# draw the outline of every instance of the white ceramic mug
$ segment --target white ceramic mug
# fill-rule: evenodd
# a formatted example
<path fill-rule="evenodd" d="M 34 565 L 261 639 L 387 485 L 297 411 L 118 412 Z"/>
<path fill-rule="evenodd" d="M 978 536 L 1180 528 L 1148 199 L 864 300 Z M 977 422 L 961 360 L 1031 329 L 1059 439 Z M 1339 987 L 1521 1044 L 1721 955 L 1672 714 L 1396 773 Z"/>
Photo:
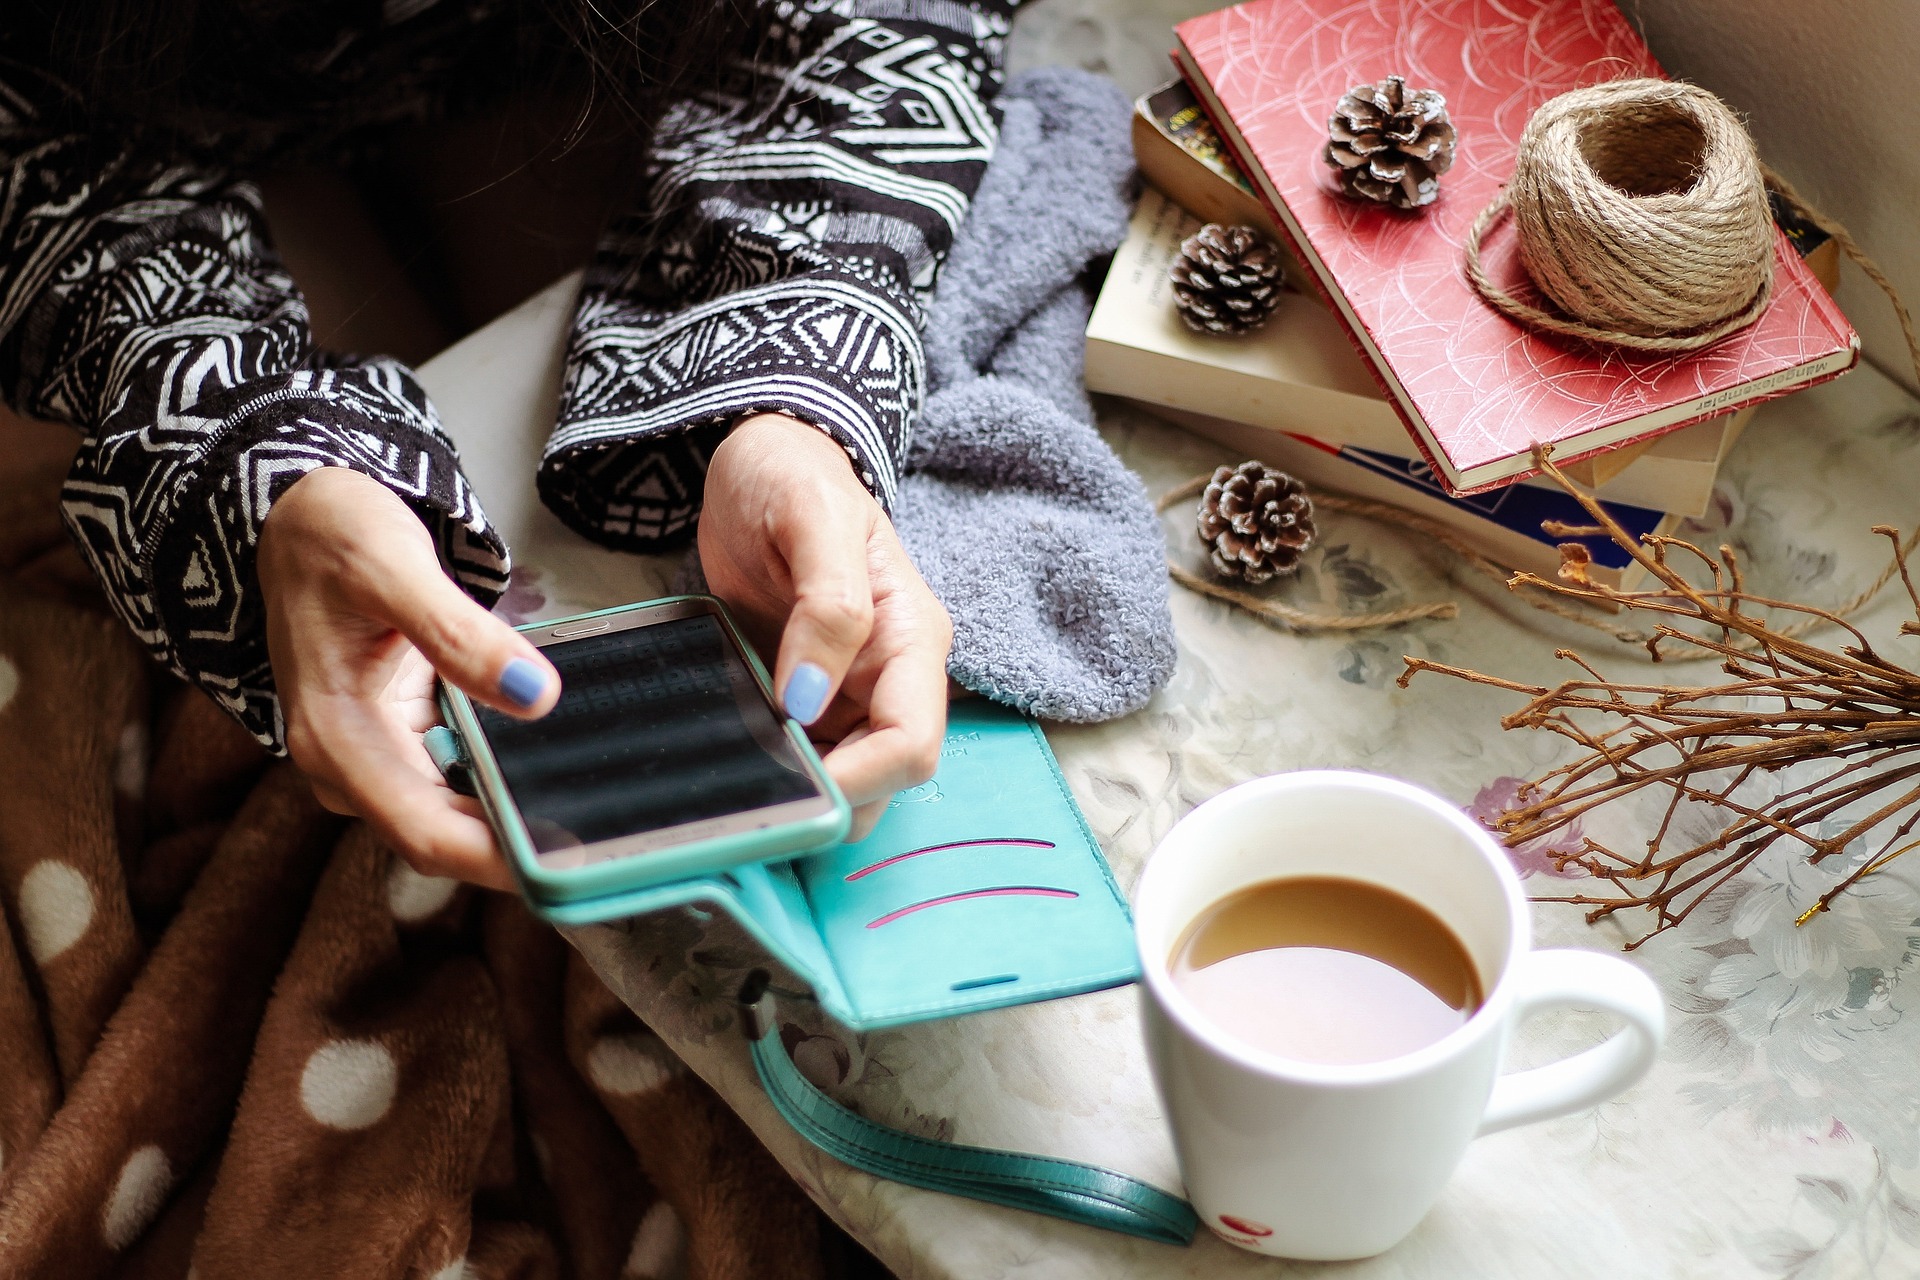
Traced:
<path fill-rule="evenodd" d="M 1257 779 L 1233 788 L 1191 811 L 1161 841 L 1136 888 L 1135 923 L 1144 975 L 1142 1002 L 1148 1050 L 1190 1197 L 1203 1222 L 1236 1246 L 1281 1257 L 1328 1260 L 1367 1257 L 1389 1248 L 1418 1225 L 1474 1137 L 1590 1107 L 1627 1087 L 1650 1068 L 1664 1033 L 1664 1003 L 1652 980 L 1622 958 L 1583 950 L 1532 951 L 1528 904 L 1506 854 L 1480 825 L 1446 801 L 1404 782 L 1357 772 L 1305 771 Z M 1290 876 L 1337 876 L 1383 885 L 1428 907 L 1463 941 L 1479 972 L 1486 1000 L 1464 1025 L 1414 1053 L 1374 1063 L 1328 1066 L 1283 1058 L 1252 1046 L 1206 1018 L 1169 977 L 1169 957 L 1197 916 L 1237 889 Z M 1514 1022 L 1541 1009 L 1594 1006 L 1624 1018 L 1625 1027 L 1599 1045 L 1549 1066 L 1500 1075 L 1502 1052 Z"/>

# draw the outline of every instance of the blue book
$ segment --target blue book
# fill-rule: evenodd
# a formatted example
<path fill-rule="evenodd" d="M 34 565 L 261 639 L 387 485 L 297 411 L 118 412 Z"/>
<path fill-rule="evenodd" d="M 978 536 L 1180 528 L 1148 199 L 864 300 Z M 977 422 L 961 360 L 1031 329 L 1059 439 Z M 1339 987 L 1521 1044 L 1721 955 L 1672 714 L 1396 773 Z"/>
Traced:
<path fill-rule="evenodd" d="M 1551 522 L 1580 526 L 1592 526 L 1592 517 L 1575 499 L 1560 490 L 1514 485 L 1463 497 L 1449 495 L 1434 477 L 1431 466 L 1423 459 L 1409 459 L 1348 446 L 1337 449 L 1339 459 L 1387 478 L 1541 546 L 1558 562 L 1558 548 L 1561 543 L 1576 542 L 1588 547 L 1596 567 L 1620 574 L 1634 565 L 1632 557 L 1609 537 L 1571 538 L 1544 534 L 1542 525 Z M 1603 508 L 1633 537 L 1664 531 L 1671 518 L 1666 513 L 1619 503 L 1602 503 Z"/>

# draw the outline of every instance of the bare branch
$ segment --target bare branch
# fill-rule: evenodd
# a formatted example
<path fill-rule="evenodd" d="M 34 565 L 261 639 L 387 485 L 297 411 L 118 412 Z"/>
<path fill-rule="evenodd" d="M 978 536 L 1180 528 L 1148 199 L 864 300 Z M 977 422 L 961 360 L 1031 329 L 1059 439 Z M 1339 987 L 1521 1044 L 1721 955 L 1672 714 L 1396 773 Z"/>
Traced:
<path fill-rule="evenodd" d="M 1556 530 L 1566 536 L 1607 535 L 1653 579 L 1650 589 L 1621 592 L 1588 579 L 1580 554 L 1564 559 L 1561 582 L 1517 573 L 1508 585 L 1656 618 L 1646 647 L 1659 660 L 1664 645 L 1689 658 L 1718 659 L 1725 681 L 1694 685 L 1616 682 L 1571 649 L 1555 651 L 1587 677 L 1549 687 L 1504 679 L 1460 667 L 1407 656 L 1400 686 L 1425 671 L 1516 693 L 1527 701 L 1501 720 L 1505 728 L 1552 732 L 1575 746 L 1574 758 L 1530 781 L 1490 824 L 1510 847 L 1572 835 L 1579 847 L 1550 854 L 1562 872 L 1581 872 L 1610 889 L 1541 899 L 1586 905 L 1590 922 L 1636 907 L 1651 912 L 1652 930 L 1628 946 L 1683 922 L 1694 909 L 1783 838 L 1797 843 L 1814 864 L 1842 853 L 1887 823 L 1900 819 L 1894 834 L 1801 917 L 1803 923 L 1864 877 L 1920 844 L 1906 839 L 1920 820 L 1920 674 L 1879 654 L 1845 612 L 1755 594 L 1730 546 L 1714 555 L 1683 539 L 1665 536 L 1634 539 L 1596 501 L 1565 479 L 1544 449 L 1535 451 L 1539 469 L 1577 500 L 1594 523 Z M 1653 833 L 1633 852 L 1617 851 L 1578 831 L 1583 818 L 1622 799 L 1666 791 Z M 1704 804 L 1724 815 L 1718 830 L 1676 851 L 1664 848 L 1687 804 Z M 1874 527 L 1894 545 L 1886 580 L 1898 573 L 1916 613 L 1900 632 L 1920 635 L 1920 596 L 1907 565 L 1910 544 L 1889 526 Z M 1820 775 L 1759 803 L 1740 800 L 1741 790 L 1764 776 L 1805 766 Z M 1823 623 L 1843 628 L 1843 643 L 1829 648 L 1800 638 L 1800 633 Z M 1679 572 L 1670 551 L 1700 561 L 1712 583 L 1699 588 Z M 1837 834 L 1820 835 L 1821 823 L 1854 814 Z"/>

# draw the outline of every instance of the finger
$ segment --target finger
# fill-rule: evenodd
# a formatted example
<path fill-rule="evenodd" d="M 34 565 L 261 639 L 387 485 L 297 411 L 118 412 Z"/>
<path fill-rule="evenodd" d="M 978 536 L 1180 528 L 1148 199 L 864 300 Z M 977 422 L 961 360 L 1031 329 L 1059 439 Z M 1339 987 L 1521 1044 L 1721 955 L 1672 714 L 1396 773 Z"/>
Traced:
<path fill-rule="evenodd" d="M 787 713 L 803 725 L 816 722 L 826 710 L 872 631 L 874 607 L 867 552 L 869 523 L 864 512 L 847 509 L 846 504 L 830 504 L 787 523 L 776 535 L 793 581 L 794 599 L 777 651 L 774 686 Z"/>
<path fill-rule="evenodd" d="M 343 791 L 315 777 L 308 778 L 318 802 L 329 811 L 342 816 L 357 817 L 359 814 Z"/>
<path fill-rule="evenodd" d="M 895 791 L 927 781 L 937 768 L 946 725 L 946 644 L 940 618 L 929 617 L 888 657 L 875 680 L 866 732 L 851 734 L 825 757 L 824 763 L 851 803 L 859 805 L 890 797 Z M 940 609 L 929 593 L 928 602 L 934 610 Z"/>
<path fill-rule="evenodd" d="M 378 706 L 357 699 L 339 698 L 312 710 L 303 732 L 302 767 L 316 778 L 316 794 L 326 788 L 367 821 L 383 839 L 422 874 L 445 876 L 491 888 L 512 890 L 512 878 L 475 803 L 446 787 L 418 739 Z"/>
<path fill-rule="evenodd" d="M 439 705 L 436 674 L 429 661 L 409 643 L 397 669 L 387 688 L 385 702 L 411 732 L 423 734 L 429 729 L 443 722 Z"/>
<path fill-rule="evenodd" d="M 888 808 L 890 800 L 890 796 L 853 804 L 849 832 L 845 839 L 850 842 L 857 842 L 864 839 L 870 834 Z M 839 740 L 838 747 L 847 747 L 869 736 L 873 730 L 863 721 Z M 823 759 L 832 774 L 831 752 Z M 840 781 L 836 775 L 836 785 Z"/>
<path fill-rule="evenodd" d="M 888 801 L 878 800 L 854 808 L 847 841 L 855 844 L 870 835 L 888 808 Z"/>
<path fill-rule="evenodd" d="M 526 638 L 467 596 L 440 568 L 437 560 L 423 546 L 395 557 L 400 562 L 365 576 L 364 589 L 371 598 L 367 606 L 408 638 L 441 677 L 484 704 L 522 718 L 535 718 L 549 711 L 561 695 L 561 681 L 551 664 Z"/>
<path fill-rule="evenodd" d="M 840 693 L 822 716 L 807 728 L 809 738 L 824 750 L 843 741 L 856 731 L 864 733 L 867 722 L 866 696 L 872 690 L 860 688 L 861 662 L 857 661 L 840 688 Z"/>
<path fill-rule="evenodd" d="M 940 743 L 945 730 L 945 707 L 943 701 L 923 712 L 921 721 L 878 728 L 857 740 L 844 740 L 824 757 L 823 762 L 850 804 L 858 805 L 888 798 L 903 789 L 921 784 L 932 777 L 938 765 Z"/>

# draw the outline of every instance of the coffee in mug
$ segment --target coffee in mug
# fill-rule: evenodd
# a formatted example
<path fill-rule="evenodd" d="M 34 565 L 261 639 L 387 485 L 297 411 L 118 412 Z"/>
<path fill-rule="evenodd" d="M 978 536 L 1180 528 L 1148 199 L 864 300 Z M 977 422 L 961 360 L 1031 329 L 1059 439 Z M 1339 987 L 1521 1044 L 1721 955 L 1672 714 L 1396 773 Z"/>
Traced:
<path fill-rule="evenodd" d="M 1202 912 L 1181 937 L 1169 961 L 1170 977 L 1202 1014 L 1227 1034 L 1264 1051 L 1302 1062 L 1346 1064 L 1380 1061 L 1420 1049 L 1462 1026 L 1483 1003 L 1482 982 L 1464 943 L 1431 911 L 1403 894 L 1367 881 L 1328 876 L 1305 876 L 1266 880 L 1231 893 Z"/>

